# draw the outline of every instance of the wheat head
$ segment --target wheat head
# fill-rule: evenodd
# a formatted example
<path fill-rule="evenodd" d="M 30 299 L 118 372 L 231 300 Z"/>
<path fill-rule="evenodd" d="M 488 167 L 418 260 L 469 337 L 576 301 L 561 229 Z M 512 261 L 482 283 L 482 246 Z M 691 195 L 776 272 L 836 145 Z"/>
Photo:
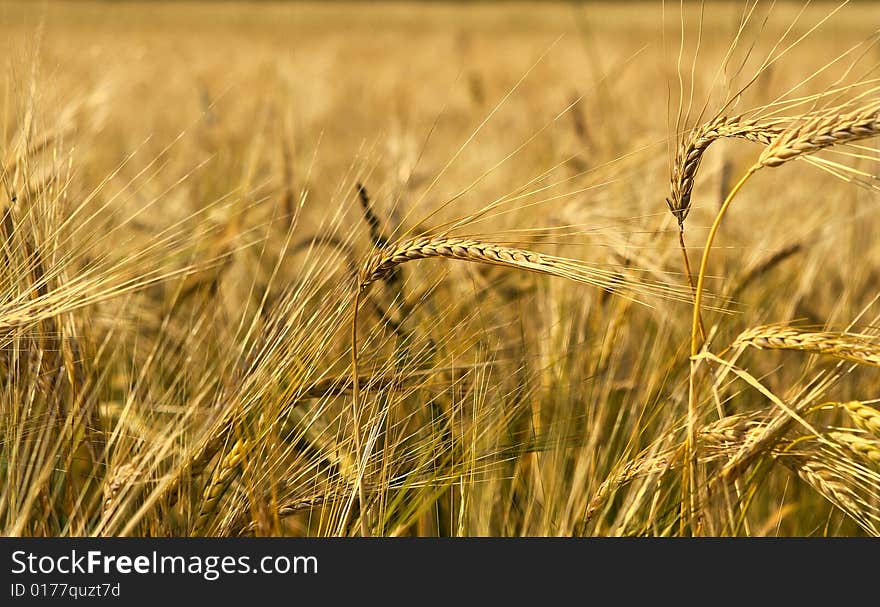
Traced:
<path fill-rule="evenodd" d="M 880 366 L 880 345 L 861 336 L 842 333 L 820 332 L 809 332 L 783 325 L 767 325 L 749 329 L 740 334 L 734 342 L 734 346 L 751 346 L 761 349 L 792 350 L 824 355 L 864 365 Z"/>
<path fill-rule="evenodd" d="M 475 239 L 440 236 L 421 236 L 404 240 L 376 251 L 369 257 L 359 273 L 359 285 L 362 290 L 378 281 L 388 278 L 402 264 L 410 261 L 432 258 L 456 259 L 476 263 L 501 266 L 558 277 L 593 286 L 609 292 L 625 291 L 656 296 L 677 301 L 690 301 L 690 292 L 687 287 L 634 277 L 630 277 L 619 271 L 598 268 L 577 260 L 553 256 Z"/>
<path fill-rule="evenodd" d="M 671 173 L 671 195 L 665 201 L 681 227 L 690 210 L 692 192 L 696 176 L 704 154 L 713 142 L 723 138 L 741 138 L 767 146 L 782 130 L 777 124 L 761 124 L 754 120 L 745 120 L 740 117 L 730 117 L 721 115 L 702 125 L 691 133 L 682 143 L 677 150 Z"/>
<path fill-rule="evenodd" d="M 790 160 L 833 146 L 869 138 L 880 134 L 880 101 L 872 101 L 861 107 L 848 113 L 825 112 L 784 131 L 767 146 L 759 158 L 758 166 L 777 167 Z"/>
<path fill-rule="evenodd" d="M 847 412 L 855 425 L 876 437 L 880 438 L 880 411 L 859 401 L 850 401 L 841 405 Z"/>
<path fill-rule="evenodd" d="M 880 463 L 880 442 L 872 437 L 846 432 L 832 432 L 828 435 L 837 442 L 844 445 L 854 452 L 874 463 Z"/>

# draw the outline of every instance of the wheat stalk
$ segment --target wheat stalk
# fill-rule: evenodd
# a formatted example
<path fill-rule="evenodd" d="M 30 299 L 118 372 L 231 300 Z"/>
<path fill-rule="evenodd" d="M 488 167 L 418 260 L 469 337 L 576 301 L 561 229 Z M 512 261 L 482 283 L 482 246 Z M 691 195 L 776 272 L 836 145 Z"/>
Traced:
<path fill-rule="evenodd" d="M 741 118 L 730 118 L 719 115 L 692 133 L 689 139 L 679 148 L 674 163 L 671 178 L 671 197 L 665 201 L 679 223 L 679 241 L 685 265 L 685 269 L 693 296 L 693 318 L 691 346 L 691 355 L 696 356 L 698 349 L 698 339 L 706 339 L 700 312 L 704 279 L 708 254 L 718 223 L 730 201 L 746 180 L 741 180 L 732 188 L 720 210 L 706 243 L 695 286 L 684 240 L 684 221 L 690 211 L 692 188 L 704 153 L 713 142 L 723 137 L 739 137 L 767 145 L 781 132 L 776 123 L 763 125 L 753 120 L 746 121 Z M 692 362 L 689 385 L 686 455 L 688 463 L 682 480 L 683 508 L 681 523 L 682 531 L 688 523 L 691 513 L 698 511 L 697 497 L 694 493 L 695 469 L 699 457 L 696 452 L 698 428 L 695 400 L 694 370 Z"/>
<path fill-rule="evenodd" d="M 842 333 L 818 332 L 808 332 L 784 325 L 767 325 L 749 329 L 740 334 L 733 343 L 734 347 L 739 346 L 750 346 L 762 349 L 792 350 L 824 355 L 864 365 L 880 366 L 880 345 L 861 336 Z"/>

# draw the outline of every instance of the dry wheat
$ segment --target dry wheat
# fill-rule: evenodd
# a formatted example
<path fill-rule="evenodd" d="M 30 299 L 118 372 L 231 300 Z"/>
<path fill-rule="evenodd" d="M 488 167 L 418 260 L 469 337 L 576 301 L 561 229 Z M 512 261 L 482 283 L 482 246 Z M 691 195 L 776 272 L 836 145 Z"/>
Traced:
<path fill-rule="evenodd" d="M 880 442 L 874 438 L 847 432 L 829 432 L 830 438 L 847 447 L 854 452 L 864 457 L 874 463 L 880 463 Z"/>
<path fill-rule="evenodd" d="M 102 512 L 106 514 L 114 509 L 116 505 L 116 500 L 120 493 L 136 479 L 137 475 L 137 469 L 132 463 L 126 463 L 115 468 L 112 475 L 108 477 L 104 485 L 103 492 L 104 502 L 103 500 Z"/>
<path fill-rule="evenodd" d="M 690 301 L 690 292 L 687 288 L 672 284 L 630 278 L 618 271 L 600 269 L 575 260 L 552 256 L 523 249 L 510 247 L 469 238 L 461 238 L 442 236 L 422 236 L 401 241 L 394 245 L 378 250 L 368 258 L 359 275 L 360 288 L 364 289 L 373 283 L 388 278 L 402 264 L 410 261 L 431 258 L 455 259 L 484 264 L 496 265 L 559 277 L 594 286 L 607 291 L 618 292 L 623 290 L 652 295 L 679 301 Z"/>
<path fill-rule="evenodd" d="M 721 115 L 704 124 L 692 132 L 679 148 L 675 157 L 671 174 L 671 196 L 665 200 L 670 210 L 682 226 L 691 208 L 691 198 L 696 176 L 704 154 L 715 141 L 725 138 L 742 138 L 767 146 L 782 130 L 777 123 L 761 124 L 754 120 L 744 120 L 740 117 L 730 117 Z"/>
<path fill-rule="evenodd" d="M 762 153 L 757 166 L 777 167 L 788 161 L 833 146 L 869 138 L 880 134 L 880 101 L 872 101 L 862 107 L 845 114 L 834 112 L 824 112 L 785 131 L 773 140 Z"/>
<path fill-rule="evenodd" d="M 846 512 L 852 514 L 857 514 L 863 509 L 859 506 L 861 499 L 836 472 L 822 461 L 806 456 L 784 456 L 779 458 L 785 466 L 792 470 L 805 482 L 831 502 Z"/>
<path fill-rule="evenodd" d="M 876 437 L 880 437 L 880 411 L 859 401 L 850 401 L 841 405 L 847 412 L 855 425 Z"/>
<path fill-rule="evenodd" d="M 762 349 L 792 350 L 824 355 L 865 365 L 880 366 L 880 345 L 862 336 L 843 333 L 819 332 L 809 332 L 783 325 L 767 325 L 749 329 L 740 334 L 734 342 L 734 346 L 750 346 Z"/>

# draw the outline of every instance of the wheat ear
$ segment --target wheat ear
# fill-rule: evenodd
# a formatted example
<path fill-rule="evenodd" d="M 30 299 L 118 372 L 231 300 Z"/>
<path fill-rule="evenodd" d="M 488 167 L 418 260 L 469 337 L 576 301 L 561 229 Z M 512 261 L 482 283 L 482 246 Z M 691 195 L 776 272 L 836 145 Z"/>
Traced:
<path fill-rule="evenodd" d="M 249 440 L 241 439 L 235 443 L 227 454 L 220 462 L 215 472 L 212 476 L 203 493 L 201 505 L 193 533 L 198 536 L 205 531 L 210 518 L 216 509 L 220 501 L 225 494 L 245 456 L 249 448 Z"/>
<path fill-rule="evenodd" d="M 828 356 L 864 365 L 880 366 L 880 345 L 861 336 L 842 333 L 820 332 L 808 332 L 784 325 L 767 325 L 749 329 L 740 334 L 733 343 L 734 346 L 752 346 L 760 349 L 793 350 Z"/>
<path fill-rule="evenodd" d="M 762 153 L 758 162 L 759 166 L 778 167 L 790 160 L 833 146 L 869 138 L 880 134 L 880 101 L 874 101 L 846 114 L 827 112 L 785 131 L 773 140 Z"/>
<path fill-rule="evenodd" d="M 880 133 L 880 121 L 877 116 L 880 111 L 880 101 L 873 101 L 858 109 L 843 115 L 826 112 L 816 118 L 810 119 L 782 131 L 771 140 L 755 164 L 749 168 L 728 194 L 715 217 L 706 240 L 698 273 L 692 318 L 691 355 L 696 356 L 700 348 L 701 300 L 710 251 L 723 218 L 737 194 L 752 175 L 762 167 L 777 167 L 790 160 L 801 157 L 838 144 L 848 143 L 874 136 Z M 690 451 L 696 448 L 695 439 L 697 430 L 695 373 L 696 365 L 692 358 L 689 380 L 688 413 L 688 452 L 689 458 L 688 477 L 683 478 L 684 483 L 693 479 L 696 456 Z"/>
<path fill-rule="evenodd" d="M 422 236 L 401 241 L 393 245 L 376 251 L 365 263 L 359 275 L 359 290 L 365 290 L 373 283 L 388 277 L 402 264 L 410 261 L 432 258 L 456 259 L 480 264 L 495 265 L 563 278 L 600 288 L 606 291 L 618 291 L 626 289 L 680 301 L 692 301 L 688 288 L 656 282 L 630 279 L 620 272 L 595 268 L 577 260 L 558 257 L 469 238 L 441 236 Z"/>
<path fill-rule="evenodd" d="M 715 141 L 725 138 L 737 138 L 749 140 L 767 146 L 782 130 L 778 123 L 762 124 L 754 120 L 745 120 L 741 117 L 731 117 L 720 115 L 691 132 L 690 136 L 684 140 L 677 150 L 671 173 L 671 186 L 670 197 L 665 200 L 681 228 L 691 208 L 691 198 L 696 176 L 704 154 Z"/>
<path fill-rule="evenodd" d="M 794 472 L 806 483 L 811 486 L 833 504 L 848 514 L 853 515 L 862 511 L 859 498 L 831 467 L 819 460 L 811 457 L 798 455 L 794 456 L 781 456 L 777 459 Z"/>
<path fill-rule="evenodd" d="M 622 486 L 636 479 L 655 474 L 661 474 L 679 467 L 681 463 L 682 450 L 680 446 L 651 454 L 643 455 L 628 462 L 613 475 L 607 478 L 599 487 L 587 506 L 582 524 L 588 523 L 614 492 Z M 759 420 L 764 416 L 763 411 L 756 414 L 736 414 L 719 419 L 703 428 L 698 438 L 700 443 L 711 454 L 700 459 L 706 463 L 713 461 L 722 456 L 730 456 L 740 445 L 750 443 L 765 425 Z"/>
<path fill-rule="evenodd" d="M 106 479 L 103 489 L 103 494 L 104 500 L 102 508 L 102 515 L 112 511 L 116 506 L 117 499 L 126 487 L 135 481 L 138 475 L 137 469 L 132 463 L 127 463 L 119 466 L 114 469 L 113 474 Z"/>
<path fill-rule="evenodd" d="M 850 401 L 850 402 L 840 404 L 847 412 L 855 425 L 876 437 L 880 438 L 880 411 L 859 401 Z"/>

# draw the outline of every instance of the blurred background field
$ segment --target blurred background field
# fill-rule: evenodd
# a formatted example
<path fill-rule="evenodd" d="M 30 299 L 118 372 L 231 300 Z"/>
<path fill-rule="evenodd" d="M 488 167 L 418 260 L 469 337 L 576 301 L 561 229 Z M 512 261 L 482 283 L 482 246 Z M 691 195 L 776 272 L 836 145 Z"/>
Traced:
<path fill-rule="evenodd" d="M 370 504 L 361 508 L 347 378 L 352 271 L 375 245 L 356 191 L 362 183 L 385 235 L 458 217 L 523 188 L 535 190 L 465 233 L 615 268 L 638 267 L 650 277 L 684 285 L 676 220 L 667 210 L 670 164 L 682 134 L 756 74 L 767 57 L 791 46 L 743 92 L 737 110 L 876 77 L 878 46 L 862 43 L 877 33 L 877 3 L 812 3 L 706 3 L 558 3 L 38 2 L 0 2 L 2 156 L 11 248 L 0 288 L 5 311 L 28 304 L 36 315 L 4 336 L 1 530 L 24 534 L 351 534 L 369 527 L 372 534 L 485 535 L 678 534 L 681 476 L 674 459 L 686 416 L 690 309 L 686 302 L 650 301 L 644 306 L 561 280 L 454 262 L 426 261 L 404 266 L 402 287 L 377 286 L 360 320 L 369 406 L 358 433 L 372 440 L 362 480 Z M 876 149 L 843 158 L 863 188 L 803 163 L 755 176 L 726 220 L 710 273 L 711 292 L 736 296 L 727 313 L 708 316 L 716 353 L 748 327 L 775 321 L 873 331 L 877 292 Z M 880 485 L 873 462 L 836 454 L 820 461 L 857 479 L 824 483 L 770 449 L 743 477 L 706 498 L 704 532 L 716 534 L 873 534 Z M 878 385 L 874 368 L 837 371 L 823 358 L 749 349 L 740 362 L 787 403 L 809 394 L 816 404 L 874 399 Z M 750 142 L 721 141 L 704 158 L 687 227 L 688 245 L 699 246 L 724 195 L 759 152 Z M 748 413 L 747 427 L 769 423 L 781 409 L 747 383 L 709 371 L 701 410 L 706 422 Z M 734 432 L 699 465 L 707 479 L 742 445 Z M 812 413 L 829 433 L 853 425 L 844 408 L 829 406 Z M 847 51 L 861 61 L 851 71 L 822 69 Z M 752 15 L 725 69 L 719 69 L 746 13 Z"/>

